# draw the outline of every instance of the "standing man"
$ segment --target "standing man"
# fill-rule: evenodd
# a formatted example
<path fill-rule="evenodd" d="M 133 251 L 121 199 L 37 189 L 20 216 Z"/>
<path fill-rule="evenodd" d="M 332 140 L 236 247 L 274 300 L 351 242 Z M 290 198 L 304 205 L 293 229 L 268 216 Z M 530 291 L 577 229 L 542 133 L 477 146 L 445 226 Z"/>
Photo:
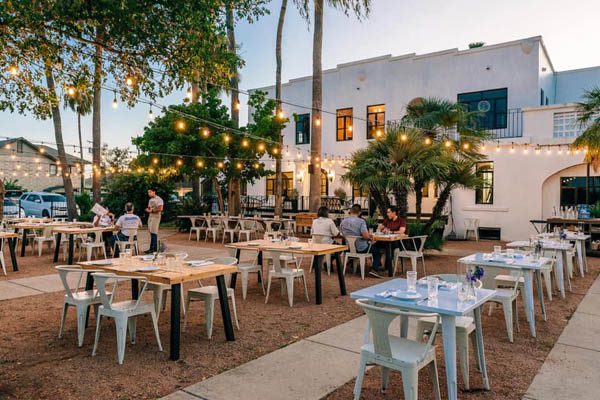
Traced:
<path fill-rule="evenodd" d="M 156 193 L 156 189 L 153 187 L 148 190 L 149 201 L 148 206 L 145 211 L 149 213 L 148 222 L 148 228 L 150 235 L 150 248 L 144 253 L 148 254 L 153 253 L 158 251 L 158 234 L 159 226 L 164 205 L 163 199 L 159 197 Z"/>

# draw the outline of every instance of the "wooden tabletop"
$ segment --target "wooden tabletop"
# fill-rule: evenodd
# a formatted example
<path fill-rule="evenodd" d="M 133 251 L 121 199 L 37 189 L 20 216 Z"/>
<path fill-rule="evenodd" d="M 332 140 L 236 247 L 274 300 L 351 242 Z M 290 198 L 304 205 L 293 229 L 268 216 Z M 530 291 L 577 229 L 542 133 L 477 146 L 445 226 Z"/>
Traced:
<path fill-rule="evenodd" d="M 8 232 L 0 231 L 0 239 L 13 238 L 18 238 L 20 235 L 17 233 L 12 232 Z"/>
<path fill-rule="evenodd" d="M 12 218 L 4 220 L 7 222 L 16 223 L 48 223 L 54 221 L 50 218 L 34 218 L 24 217 L 20 217 L 18 218 Z"/>
<path fill-rule="evenodd" d="M 396 241 L 409 238 L 409 236 L 405 234 L 390 234 L 374 233 L 373 239 L 377 241 L 389 242 Z"/>
<path fill-rule="evenodd" d="M 101 227 L 83 227 L 63 226 L 59 226 L 52 229 L 53 233 L 70 234 L 70 235 L 77 234 L 81 234 L 101 232 L 105 232 L 118 230 L 117 226 Z"/>
<path fill-rule="evenodd" d="M 140 257 L 133 257 L 129 258 L 118 258 L 107 260 L 112 263 L 109 265 L 101 265 L 105 260 L 95 261 L 79 262 L 83 269 L 91 269 L 114 273 L 118 275 L 125 275 L 145 277 L 152 282 L 167 284 L 179 284 L 184 282 L 205 279 L 231 273 L 237 272 L 237 267 L 229 265 L 215 264 L 198 267 L 192 267 L 182 263 L 177 265 L 161 266 L 156 265 L 156 261 L 145 261 Z M 149 272 L 137 271 L 138 269 L 150 266 L 158 266 L 160 270 Z"/>
<path fill-rule="evenodd" d="M 92 224 L 88 222 L 49 222 L 45 223 L 33 222 L 24 222 L 22 223 L 18 223 L 14 225 L 15 228 L 22 229 L 38 229 L 51 228 L 68 227 L 72 227 L 91 226 Z"/>
<path fill-rule="evenodd" d="M 232 243 L 225 246 L 225 247 L 243 250 L 274 251 L 278 251 L 288 253 L 311 255 L 325 255 L 345 251 L 349 248 L 345 245 L 331 244 L 318 244 L 314 243 L 310 245 L 304 242 L 294 242 L 290 244 L 290 246 L 286 246 L 281 242 L 273 242 L 269 240 L 255 240 L 253 241 Z M 300 248 L 289 248 L 291 246 L 300 246 Z"/>

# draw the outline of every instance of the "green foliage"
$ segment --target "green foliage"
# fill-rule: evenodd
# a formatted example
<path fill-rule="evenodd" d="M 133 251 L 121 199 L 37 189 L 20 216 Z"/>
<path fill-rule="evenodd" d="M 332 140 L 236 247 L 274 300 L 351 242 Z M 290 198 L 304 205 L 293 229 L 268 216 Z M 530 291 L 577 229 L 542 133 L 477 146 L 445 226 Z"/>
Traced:
<path fill-rule="evenodd" d="M 379 216 L 376 214 L 372 215 L 374 216 L 369 216 L 365 217 L 365 221 L 369 229 L 370 228 L 376 229 L 379 223 Z"/>
<path fill-rule="evenodd" d="M 190 197 L 184 197 L 181 204 L 176 207 L 178 215 L 201 215 L 210 212 L 210 209 L 208 204 L 197 199 Z M 179 229 L 185 231 L 189 231 L 191 224 L 190 219 L 183 219 L 177 218 L 175 222 Z"/>
<path fill-rule="evenodd" d="M 92 196 L 88 192 L 84 192 L 75 196 L 75 201 L 80 211 L 79 220 L 84 221 L 92 221 L 94 216 L 91 210 L 94 204 Z"/>
<path fill-rule="evenodd" d="M 164 200 L 165 204 L 164 211 L 162 217 L 162 222 L 167 222 L 176 217 L 177 210 L 170 206 L 169 202 L 175 186 L 171 182 L 160 179 L 158 176 L 151 174 L 127 173 L 116 175 L 106 182 L 106 186 L 107 194 L 103 202 L 117 217 L 124 213 L 124 207 L 127 202 L 133 202 L 135 209 L 135 213 L 145 222 L 147 219 L 148 214 L 144 211 L 148 204 L 147 190 L 154 186 L 157 190 L 157 194 Z"/>
<path fill-rule="evenodd" d="M 7 191 L 9 190 L 24 191 L 24 189 L 22 185 L 18 183 L 20 181 L 17 179 L 12 180 L 14 179 L 3 178 L 2 180 L 4 185 L 4 190 Z"/>
<path fill-rule="evenodd" d="M 479 41 L 475 42 L 473 42 L 468 44 L 469 49 L 478 48 L 483 47 L 485 44 L 485 42 Z"/>
<path fill-rule="evenodd" d="M 590 214 L 591 218 L 600 218 L 600 201 L 599 201 L 595 203 L 597 204 L 591 206 L 590 209 Z"/>
<path fill-rule="evenodd" d="M 339 187 L 334 190 L 334 195 L 338 198 L 343 201 L 345 201 L 347 197 L 347 194 L 344 188 L 340 187 Z"/>
<path fill-rule="evenodd" d="M 441 250 L 443 246 L 444 242 L 443 237 L 443 229 L 446 222 L 443 220 L 437 220 L 432 228 L 428 229 L 425 223 L 415 222 L 411 222 L 407 224 L 408 231 L 410 236 L 428 235 L 427 239 L 425 243 L 424 249 L 430 249 Z"/>
<path fill-rule="evenodd" d="M 575 150 L 582 148 L 587 149 L 584 160 L 591 165 L 596 173 L 600 168 L 600 87 L 596 87 L 585 92 L 583 97 L 583 101 L 577 104 L 577 109 L 579 116 L 579 122 L 585 129 L 583 133 L 575 139 L 571 146 Z"/>

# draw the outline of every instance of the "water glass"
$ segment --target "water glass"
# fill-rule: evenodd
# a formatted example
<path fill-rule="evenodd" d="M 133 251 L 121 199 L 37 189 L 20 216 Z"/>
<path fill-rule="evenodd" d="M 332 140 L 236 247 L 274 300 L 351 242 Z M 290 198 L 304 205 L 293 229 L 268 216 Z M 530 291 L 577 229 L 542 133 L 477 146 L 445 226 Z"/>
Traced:
<path fill-rule="evenodd" d="M 436 299 L 438 296 L 438 289 L 439 281 L 438 277 L 434 276 L 428 276 L 427 279 L 428 299 Z"/>
<path fill-rule="evenodd" d="M 506 256 L 509 258 L 513 258 L 515 253 L 514 249 L 507 249 L 506 252 Z"/>
<path fill-rule="evenodd" d="M 407 274 L 407 291 L 410 292 L 416 292 L 417 284 L 417 272 L 415 271 L 408 271 Z"/>
<path fill-rule="evenodd" d="M 494 255 L 496 256 L 500 256 L 501 254 L 502 247 L 500 246 L 494 246 Z"/>
<path fill-rule="evenodd" d="M 311 237 L 307 242 L 308 242 L 308 248 L 311 248 L 314 241 Z"/>
<path fill-rule="evenodd" d="M 468 285 L 464 282 L 457 282 L 457 288 L 458 300 L 459 302 L 463 302 L 467 300 L 468 298 Z"/>

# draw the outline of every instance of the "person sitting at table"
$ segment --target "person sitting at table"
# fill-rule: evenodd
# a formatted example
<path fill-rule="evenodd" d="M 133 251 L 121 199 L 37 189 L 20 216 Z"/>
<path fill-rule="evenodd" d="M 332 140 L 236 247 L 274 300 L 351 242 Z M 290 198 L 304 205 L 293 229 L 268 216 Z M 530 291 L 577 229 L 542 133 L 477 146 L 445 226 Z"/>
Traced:
<path fill-rule="evenodd" d="M 93 221 L 93 227 L 100 227 L 104 228 L 112 226 L 114 223 L 114 214 L 110 212 L 109 208 L 105 206 L 106 213 L 102 215 L 95 215 Z M 108 231 L 103 231 L 102 235 L 105 246 L 106 252 L 108 257 L 111 257 L 112 250 L 110 242 L 112 236 L 112 232 Z"/>
<path fill-rule="evenodd" d="M 333 220 L 329 218 L 328 212 L 328 208 L 323 206 L 318 209 L 317 215 L 317 219 L 313 220 L 311 230 L 311 234 L 323 236 L 321 243 L 329 244 L 333 244 L 333 238 L 339 236 L 340 233 Z"/>
<path fill-rule="evenodd" d="M 351 208 L 349 217 L 341 221 L 340 228 L 340 232 L 345 236 L 353 236 L 358 237 L 355 243 L 356 251 L 359 253 L 366 253 L 369 249 L 369 241 L 373 240 L 373 236 L 369 231 L 365 220 L 360 217 L 362 210 L 360 205 L 354 204 Z M 377 278 L 381 278 L 380 272 L 381 262 L 380 249 L 375 246 L 371 246 L 370 251 L 373 256 L 373 263 L 369 275 L 373 276 Z"/>
<path fill-rule="evenodd" d="M 383 221 L 378 227 L 378 231 L 379 230 L 385 233 L 405 234 L 407 229 L 406 220 L 398 215 L 398 208 L 395 206 L 389 206 L 386 211 L 386 216 Z"/>
<path fill-rule="evenodd" d="M 142 226 L 142 222 L 138 215 L 134 215 L 134 207 L 132 203 L 128 202 L 125 206 L 125 211 L 126 213 L 120 216 L 115 225 L 119 230 L 117 234 L 112 236 L 110 241 L 111 243 L 111 247 L 113 247 L 117 241 L 129 241 L 129 238 L 133 236 L 134 238 L 137 234 L 138 229 Z M 116 246 L 114 257 L 119 257 L 119 246 Z"/>

